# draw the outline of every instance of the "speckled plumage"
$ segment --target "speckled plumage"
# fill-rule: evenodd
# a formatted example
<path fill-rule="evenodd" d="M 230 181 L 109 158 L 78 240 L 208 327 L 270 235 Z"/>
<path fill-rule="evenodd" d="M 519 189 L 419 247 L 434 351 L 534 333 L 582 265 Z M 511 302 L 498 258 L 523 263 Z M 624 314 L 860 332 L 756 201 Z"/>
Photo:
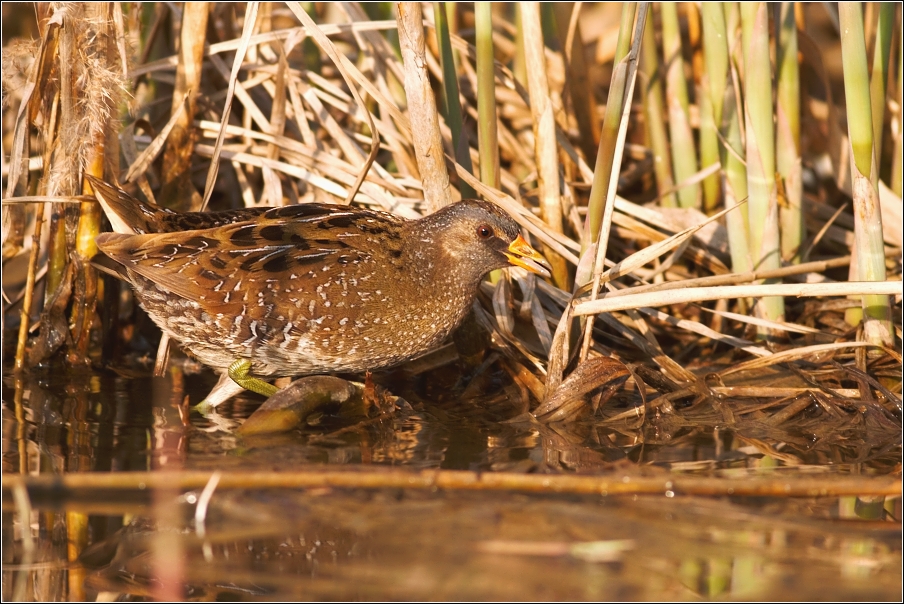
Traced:
<path fill-rule="evenodd" d="M 420 355 L 441 343 L 466 315 L 482 277 L 491 270 L 515 263 L 543 274 L 545 261 L 520 239 L 518 225 L 494 204 L 473 200 L 456 203 L 422 219 L 410 221 L 388 213 L 354 207 L 315 204 L 215 213 L 174 214 L 141 203 L 115 188 L 92 179 L 92 184 L 117 231 L 131 228 L 132 233 L 105 233 L 96 238 L 103 255 L 98 264 L 133 284 L 139 302 L 158 326 L 205 364 L 222 371 L 235 359 L 250 359 L 252 374 L 264 377 L 365 371 L 394 365 Z M 161 233 L 185 226 L 193 230 Z M 516 252 L 516 240 L 523 244 Z"/>

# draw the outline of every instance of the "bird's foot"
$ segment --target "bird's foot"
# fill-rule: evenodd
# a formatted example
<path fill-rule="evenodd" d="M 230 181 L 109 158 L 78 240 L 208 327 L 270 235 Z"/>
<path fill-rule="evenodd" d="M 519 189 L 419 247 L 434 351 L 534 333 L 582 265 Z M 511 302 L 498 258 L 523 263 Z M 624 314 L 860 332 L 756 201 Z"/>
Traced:
<path fill-rule="evenodd" d="M 245 389 L 262 395 L 268 398 L 275 394 L 279 389 L 275 386 L 257 378 L 249 376 L 251 366 L 251 362 L 246 359 L 237 359 L 228 367 L 227 372 L 228 376 L 237 384 Z"/>

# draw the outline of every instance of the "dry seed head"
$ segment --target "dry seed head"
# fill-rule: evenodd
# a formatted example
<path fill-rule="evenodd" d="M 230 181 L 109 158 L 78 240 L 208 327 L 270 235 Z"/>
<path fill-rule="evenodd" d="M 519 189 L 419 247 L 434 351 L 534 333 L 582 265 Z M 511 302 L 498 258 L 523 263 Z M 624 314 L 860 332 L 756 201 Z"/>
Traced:
<path fill-rule="evenodd" d="M 38 40 L 17 39 L 11 41 L 2 51 L 2 107 L 8 107 L 11 98 L 21 99 L 21 93 L 34 66 L 38 51 Z"/>
<path fill-rule="evenodd" d="M 127 96 L 128 83 L 114 39 L 115 25 L 105 5 L 66 4 L 53 6 L 62 17 L 73 36 L 70 56 L 63 56 L 65 46 L 61 44 L 59 60 L 68 62 L 72 82 L 60 84 L 70 86 L 75 100 L 72 119 L 60 121 L 60 154 L 56 154 L 47 193 L 73 191 L 76 185 L 67 181 L 73 173 L 72 162 L 78 162 L 78 172 L 83 172 L 98 151 L 98 145 L 104 141 L 106 132 L 118 132 L 118 118 L 121 105 Z"/>

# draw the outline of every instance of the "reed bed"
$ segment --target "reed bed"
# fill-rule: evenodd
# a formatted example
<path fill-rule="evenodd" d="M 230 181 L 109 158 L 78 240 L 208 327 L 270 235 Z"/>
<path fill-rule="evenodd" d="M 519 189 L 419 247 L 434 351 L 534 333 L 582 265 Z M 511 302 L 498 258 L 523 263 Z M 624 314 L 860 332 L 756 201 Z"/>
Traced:
<path fill-rule="evenodd" d="M 14 426 L 16 468 L 4 466 L 4 511 L 17 513 L 21 571 L 4 592 L 21 601 L 35 588 L 32 566 L 45 558 L 29 527 L 54 525 L 51 512 L 34 521 L 33 507 L 53 508 L 65 492 L 66 595 L 85 599 L 85 568 L 75 563 L 90 539 L 88 514 L 133 512 L 122 500 L 137 493 L 151 500 L 161 518 L 176 518 L 174 493 L 204 486 L 195 521 L 217 489 L 406 489 L 612 496 L 830 498 L 841 517 L 901 520 L 902 332 L 902 122 L 904 58 L 900 5 L 882 4 L 650 3 L 200 3 L 3 5 L 5 35 L 3 51 L 3 367 L 12 374 Z M 536 435 L 544 462 L 492 463 L 490 472 L 361 467 L 243 471 L 224 455 L 221 471 L 85 472 L 74 462 L 62 476 L 35 468 L 27 437 L 34 367 L 121 365 L 140 329 L 137 305 L 118 282 L 99 277 L 89 263 L 104 222 L 84 174 L 111 181 L 152 202 L 180 211 L 318 202 L 365 205 L 415 219 L 463 197 L 482 196 L 507 210 L 554 267 L 550 281 L 513 269 L 484 281 L 465 338 L 409 365 L 408 372 L 449 371 L 458 359 L 472 378 L 471 386 L 433 408 L 468 421 L 495 422 Z M 342 430 L 392 430 L 394 411 L 381 413 Z M 172 398 L 191 431 L 177 369 Z M 157 356 L 157 374 L 166 372 L 169 346 L 164 337 Z M 179 589 L 154 594 L 159 599 L 179 599 Z M 851 538 L 860 568 L 865 555 Z"/>
<path fill-rule="evenodd" d="M 4 46 L 3 178 L 4 358 L 20 373 L 41 362 L 109 362 L 130 320 L 116 283 L 100 281 L 88 264 L 102 220 L 82 173 L 106 178 L 167 207 L 185 210 L 310 202 L 357 203 L 415 218 L 457 199 L 477 194 L 509 211 L 554 266 L 551 282 L 517 271 L 484 283 L 475 321 L 491 334 L 498 365 L 507 370 L 540 421 L 649 421 L 653 411 L 691 423 L 701 405 L 729 425 L 739 420 L 734 404 L 763 405 L 750 412 L 764 422 L 808 422 L 813 413 L 837 419 L 859 414 L 899 434 L 901 417 L 901 10 L 868 5 L 866 25 L 859 4 L 842 5 L 838 15 L 824 5 L 722 4 L 520 5 L 301 3 L 141 5 L 40 4 L 30 33 Z M 744 382 L 775 366 L 797 377 L 796 385 L 771 386 Z M 627 373 L 598 370 L 603 356 L 627 366 Z M 838 48 L 845 63 L 839 75 L 827 55 Z M 784 459 L 769 441 L 762 448 Z"/>

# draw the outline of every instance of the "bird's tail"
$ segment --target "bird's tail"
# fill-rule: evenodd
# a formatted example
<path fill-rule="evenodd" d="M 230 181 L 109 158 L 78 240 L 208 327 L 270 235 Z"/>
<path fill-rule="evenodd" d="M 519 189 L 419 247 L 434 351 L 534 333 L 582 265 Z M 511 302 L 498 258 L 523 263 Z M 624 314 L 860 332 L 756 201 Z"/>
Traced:
<path fill-rule="evenodd" d="M 114 232 L 124 234 L 144 234 L 157 232 L 161 231 L 160 216 L 167 212 L 163 209 L 140 200 L 130 195 L 121 189 L 94 177 L 86 174 L 85 178 L 92 187 L 94 194 L 112 225 Z"/>

